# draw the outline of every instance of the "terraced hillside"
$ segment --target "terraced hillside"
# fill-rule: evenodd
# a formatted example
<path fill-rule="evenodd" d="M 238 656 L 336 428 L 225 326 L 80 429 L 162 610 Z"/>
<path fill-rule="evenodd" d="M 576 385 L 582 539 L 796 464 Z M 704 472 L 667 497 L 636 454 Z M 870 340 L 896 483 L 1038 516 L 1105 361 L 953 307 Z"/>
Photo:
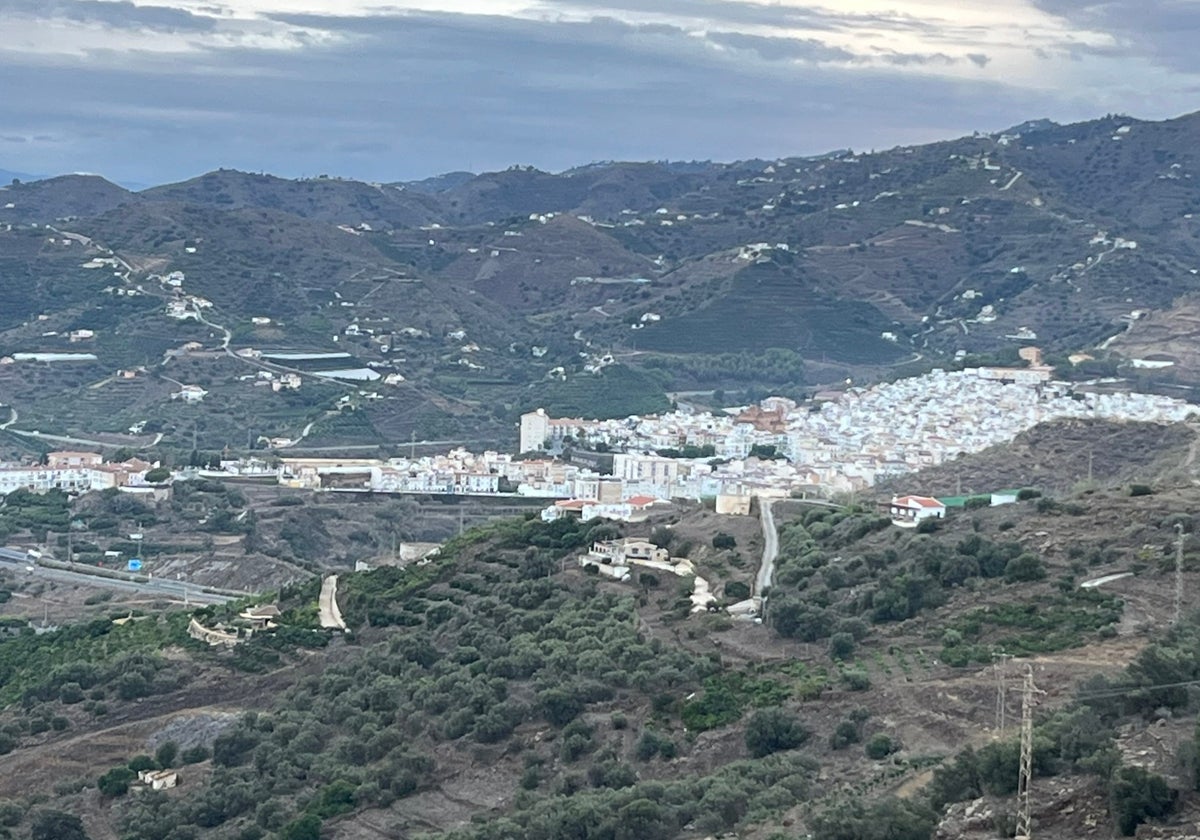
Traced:
<path fill-rule="evenodd" d="M 1185 351 L 1191 321 L 1168 314 L 1185 308 L 1200 279 L 1200 231 L 1191 215 L 1200 202 L 1199 115 L 1154 123 L 1116 116 L 1066 127 L 1038 121 L 1011 132 L 882 151 L 724 164 L 595 164 L 555 175 L 526 168 L 405 185 L 370 185 L 328 177 L 297 181 L 226 170 L 134 194 L 93 178 L 68 177 L 0 188 L 0 353 L 61 350 L 71 329 L 94 328 L 102 367 L 155 366 L 166 351 L 194 340 L 211 350 L 351 351 L 364 363 L 403 377 L 403 392 L 345 384 L 338 395 L 313 392 L 312 417 L 334 409 L 340 396 L 375 401 L 364 441 L 387 440 L 439 423 L 499 442 L 510 439 L 516 412 L 565 376 L 586 414 L 604 413 L 603 387 L 589 379 L 611 359 L 654 376 L 662 391 L 729 388 L 728 358 L 794 352 L 795 365 L 766 364 L 739 369 L 739 391 L 785 390 L 794 397 L 832 380 L 878 378 L 904 363 L 946 366 L 959 351 L 1002 359 L 1034 340 L 1064 375 L 1135 374 L 1143 386 L 1189 394 L 1199 374 Z M 25 381 L 39 374 L 21 368 L 11 389 L 21 416 L 48 423 L 52 413 Z M 167 306 L 191 294 L 212 304 L 202 320 L 167 320 Z M 208 377 L 229 402 L 242 396 L 236 375 Z M 168 287 L 159 277 L 182 271 L 187 281 Z M 1068 356 L 1094 357 L 1077 372 Z"/>

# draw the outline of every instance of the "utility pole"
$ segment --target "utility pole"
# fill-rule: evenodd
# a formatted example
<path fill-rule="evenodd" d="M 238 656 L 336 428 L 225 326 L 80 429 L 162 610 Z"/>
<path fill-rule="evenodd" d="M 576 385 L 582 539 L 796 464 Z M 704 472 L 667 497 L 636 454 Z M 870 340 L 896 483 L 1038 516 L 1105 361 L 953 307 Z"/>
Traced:
<path fill-rule="evenodd" d="M 1173 624 L 1177 625 L 1181 622 L 1183 599 L 1183 569 L 1184 529 L 1182 523 L 1176 523 L 1175 527 L 1177 534 L 1176 547 L 1175 570 L 1174 613 Z"/>
<path fill-rule="evenodd" d="M 1089 484 L 1093 481 L 1093 473 L 1094 451 L 1092 447 L 1089 447 L 1088 462 L 1087 480 Z"/>
<path fill-rule="evenodd" d="M 997 681 L 997 692 L 995 708 L 995 730 L 1002 736 L 1006 726 L 1007 698 L 1006 694 L 1007 664 L 1012 657 L 1003 653 L 993 654 L 993 667 Z"/>
<path fill-rule="evenodd" d="M 1022 711 L 1019 778 L 1017 795 L 1018 803 L 1017 825 L 1014 840 L 1032 840 L 1030 787 L 1032 776 L 1033 710 L 1035 695 L 1044 693 L 1037 689 L 1034 683 L 1032 666 L 1027 666 L 1022 689 Z"/>
<path fill-rule="evenodd" d="M 415 448 L 417 436 L 415 429 L 410 433 L 410 461 L 415 460 Z"/>

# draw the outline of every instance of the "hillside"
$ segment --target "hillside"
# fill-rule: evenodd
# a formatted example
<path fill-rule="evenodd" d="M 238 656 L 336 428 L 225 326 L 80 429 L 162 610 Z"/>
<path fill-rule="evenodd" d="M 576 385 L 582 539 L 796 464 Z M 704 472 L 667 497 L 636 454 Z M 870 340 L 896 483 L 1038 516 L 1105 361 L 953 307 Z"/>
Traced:
<path fill-rule="evenodd" d="M 757 518 L 719 516 L 697 505 L 641 525 L 507 518 L 453 537 L 431 563 L 351 573 L 347 566 L 386 547 L 388 527 L 407 527 L 415 512 L 344 501 L 342 509 L 289 492 L 198 483 L 149 511 L 110 510 L 122 496 L 89 498 L 70 511 L 98 535 L 106 518 L 145 517 L 150 541 L 192 536 L 209 521 L 240 529 L 237 509 L 255 510 L 254 545 L 226 568 L 260 565 L 250 551 L 314 552 L 315 566 L 339 571 L 337 598 L 351 633 L 316 629 L 317 581 L 303 572 L 279 594 L 280 625 L 228 650 L 208 648 L 186 636 L 189 615 L 206 626 L 237 624 L 238 604 L 187 609 L 96 589 L 93 595 L 4 571 L 5 616 L 43 620 L 40 602 L 77 598 L 73 622 L 56 633 L 0 636 L 5 759 L 3 824 L 19 835 L 42 820 L 79 818 L 92 840 L 393 837 L 486 840 L 514 837 L 698 838 L 731 831 L 742 837 L 891 840 L 993 836 L 1013 809 L 1015 690 L 1007 693 L 1007 730 L 997 731 L 995 653 L 1010 654 L 1010 686 L 1030 664 L 1039 688 L 1035 817 L 1040 838 L 1108 837 L 1129 818 L 1174 837 L 1200 813 L 1188 765 L 1195 718 L 1188 692 L 1155 687 L 1200 679 L 1195 623 L 1171 629 L 1170 579 L 1177 523 L 1186 531 L 1184 587 L 1200 585 L 1194 536 L 1200 492 L 1188 478 L 1141 496 L 1101 480 L 1078 496 L 1063 492 L 991 509 L 959 512 L 928 533 L 895 528 L 869 506 L 833 509 L 793 501 L 776 503 L 781 553 L 763 625 L 692 611 L 686 587 L 645 572 L 626 584 L 606 580 L 574 562 L 594 541 L 624 534 L 650 537 L 691 561 L 733 601 L 752 573 L 762 547 Z M 0 526 L 64 520 L 58 501 L 9 498 Z M 177 767 L 180 787 L 162 792 L 139 791 L 128 767 Z M 1153 793 L 1160 777 L 1170 803 Z"/>
<path fill-rule="evenodd" d="M 339 437 L 336 442 L 366 445 L 409 438 L 476 440 L 508 445 L 517 413 L 565 376 L 582 414 L 602 414 L 607 387 L 591 372 L 612 360 L 629 369 L 633 404 L 661 403 L 663 392 L 723 390 L 729 403 L 774 391 L 798 398 L 847 377 L 861 382 L 952 363 L 956 353 L 1003 362 L 1034 341 L 1063 377 L 1127 376 L 1140 387 L 1189 395 L 1200 371 L 1188 350 L 1200 244 L 1195 222 L 1198 115 L 1156 123 L 1114 116 L 1070 126 L 1034 121 L 1016 131 L 873 152 L 723 164 L 599 163 L 554 174 L 521 167 L 488 174 L 455 173 L 416 184 L 377 185 L 324 177 L 296 181 L 226 169 L 134 194 L 92 176 L 71 176 L 9 186 L 1 213 L 0 348 L 4 353 L 57 350 L 52 334 L 70 323 L 103 325 L 96 368 L 47 372 L 21 366 L 2 374 L 25 429 L 52 426 L 83 437 L 84 425 L 61 406 L 101 379 L 95 373 L 132 364 L 160 367 L 171 334 L 209 349 L 328 352 L 351 347 L 356 362 L 404 377 L 404 389 L 317 387 L 303 406 L 273 405 L 273 436 L 293 437 L 347 396 L 365 403 L 360 438 Z M 211 449 L 230 442 L 223 412 L 196 406 L 197 424 L 173 425 L 163 445 L 181 448 L 194 430 Z M 170 298 L 190 293 L 213 303 L 207 327 L 165 318 Z M 227 404 L 246 397 L 230 365 L 194 371 Z M 177 270 L 187 276 L 182 286 L 166 287 L 158 278 Z M 49 377 L 62 389 L 51 397 L 41 385 Z"/>

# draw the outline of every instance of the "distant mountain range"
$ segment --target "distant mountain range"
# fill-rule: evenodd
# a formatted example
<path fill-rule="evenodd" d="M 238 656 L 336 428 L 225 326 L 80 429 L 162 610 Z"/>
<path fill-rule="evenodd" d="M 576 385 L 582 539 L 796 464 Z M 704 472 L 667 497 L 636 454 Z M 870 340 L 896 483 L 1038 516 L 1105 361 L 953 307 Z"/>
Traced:
<path fill-rule="evenodd" d="M 1190 386 L 1199 376 L 1192 355 L 1179 353 L 1135 370 L 1123 346 L 1143 357 L 1178 346 L 1200 266 L 1200 114 L 1159 122 L 1112 117 L 1066 126 L 1038 119 L 1002 132 L 872 153 L 729 163 L 595 163 L 554 175 L 524 166 L 483 174 L 457 172 L 415 182 L 376 184 L 326 177 L 300 180 L 225 170 L 134 193 L 96 176 L 66 175 L 0 190 L 0 261 L 0 353 L 56 348 L 64 329 L 92 325 L 100 335 L 102 366 L 154 365 L 194 327 L 165 319 L 167 290 L 151 276 L 184 271 L 183 291 L 212 302 L 208 320 L 230 330 L 230 348 L 352 350 L 358 362 L 403 375 L 404 384 L 372 401 L 355 393 L 355 416 L 325 434 L 328 440 L 503 439 L 517 412 L 539 405 L 561 412 L 618 414 L 664 406 L 664 392 L 723 391 L 729 400 L 774 390 L 798 395 L 831 381 L 872 378 L 954 362 L 955 354 L 1000 362 L 1015 359 L 1018 346 L 1036 342 L 1064 370 L 1085 354 L 1081 374 L 1129 372 L 1164 387 Z M 84 427 L 23 377 L 24 417 L 53 416 L 66 430 Z M 345 394 L 329 386 L 300 406 L 315 416 Z M 214 444 L 233 436 L 224 413 L 196 434 Z M 212 389 L 240 393 L 235 371 L 218 366 Z M 154 413 L 149 403 L 112 416 L 113 425 Z M 93 384 L 55 369 L 64 393 Z M 119 260 L 103 269 L 81 267 L 96 258 Z M 272 427 L 281 434 L 296 420 L 290 414 Z M 199 338 L 210 345 L 222 335 L 212 328 Z"/>

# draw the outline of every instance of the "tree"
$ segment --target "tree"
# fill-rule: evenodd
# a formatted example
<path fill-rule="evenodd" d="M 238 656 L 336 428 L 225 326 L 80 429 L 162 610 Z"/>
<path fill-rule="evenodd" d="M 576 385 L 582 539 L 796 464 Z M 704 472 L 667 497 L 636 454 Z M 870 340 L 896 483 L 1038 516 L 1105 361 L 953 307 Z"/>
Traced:
<path fill-rule="evenodd" d="M 1046 572 L 1043 562 L 1037 555 L 1026 552 L 1008 561 L 1004 569 L 1004 580 L 1009 583 L 1035 581 L 1045 578 Z"/>
<path fill-rule="evenodd" d="M 667 818 L 659 804 L 649 799 L 642 798 L 633 800 L 619 809 L 617 813 L 617 827 L 616 834 L 617 840 L 663 840 L 673 834 Z"/>
<path fill-rule="evenodd" d="M 754 757 L 760 758 L 773 753 L 798 747 L 808 739 L 810 733 L 794 716 L 778 707 L 756 711 L 747 725 L 745 736 L 746 745 Z"/>
<path fill-rule="evenodd" d="M 279 833 L 280 840 L 320 840 L 321 819 L 313 814 L 306 814 L 285 826 Z"/>
<path fill-rule="evenodd" d="M 839 632 L 834 634 L 830 639 L 829 646 L 829 654 L 832 659 L 839 660 L 844 660 L 850 657 L 854 652 L 856 645 L 854 636 L 847 632 Z"/>
<path fill-rule="evenodd" d="M 876 733 L 867 742 L 865 746 L 865 754 L 870 758 L 874 760 L 880 760 L 897 751 L 900 747 L 890 736 L 885 733 Z"/>
<path fill-rule="evenodd" d="M 30 840 L 90 840 L 79 817 L 60 811 L 46 808 L 35 813 L 31 822 Z"/>
<path fill-rule="evenodd" d="M 712 545 L 714 549 L 722 550 L 735 548 L 737 544 L 736 538 L 731 535 L 724 532 L 718 532 L 712 539 Z"/>
<path fill-rule="evenodd" d="M 122 766 L 114 768 L 101 776 L 98 780 L 97 786 L 101 794 L 107 797 L 117 797 L 125 795 L 128 791 L 130 783 L 137 778 L 136 773 L 128 767 Z"/>
<path fill-rule="evenodd" d="M 165 467 L 157 467 L 150 470 L 146 473 L 145 479 L 148 483 L 155 484 L 161 483 L 167 481 L 171 475 L 171 471 Z"/>
<path fill-rule="evenodd" d="M 177 743 L 173 741 L 167 741 L 160 745 L 155 753 L 155 760 L 160 767 L 165 768 L 169 768 L 174 764 L 179 752 L 179 747 Z"/>
<path fill-rule="evenodd" d="M 1175 803 L 1175 794 L 1160 775 L 1151 773 L 1140 767 L 1129 766 L 1120 769 L 1113 780 L 1110 790 L 1110 809 L 1123 836 L 1133 836 L 1138 826 L 1147 819 L 1164 817 L 1173 810 Z"/>

